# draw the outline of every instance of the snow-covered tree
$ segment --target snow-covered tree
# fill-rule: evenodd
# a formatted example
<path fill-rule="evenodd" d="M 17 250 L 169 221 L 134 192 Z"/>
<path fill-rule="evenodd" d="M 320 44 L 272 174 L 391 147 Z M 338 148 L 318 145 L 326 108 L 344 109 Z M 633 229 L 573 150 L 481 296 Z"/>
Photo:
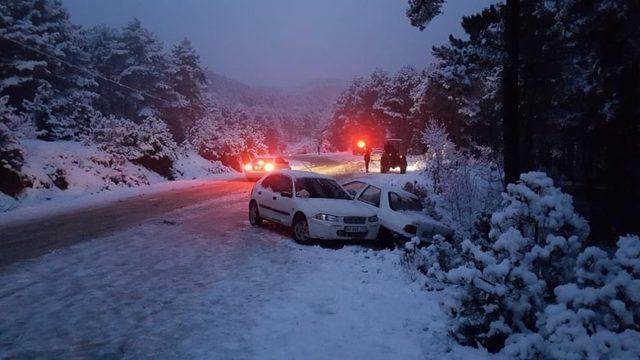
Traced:
<path fill-rule="evenodd" d="M 92 139 L 100 149 L 122 157 L 134 163 L 139 164 L 170 179 L 174 178 L 173 162 L 177 157 L 178 147 L 164 122 L 151 116 L 143 120 L 141 124 L 137 124 L 130 120 L 111 116 L 96 121 L 93 128 Z"/>
<path fill-rule="evenodd" d="M 40 138 L 47 140 L 66 139 L 73 139 L 85 130 L 76 131 L 75 128 L 86 126 L 87 120 L 85 111 L 75 111 L 69 109 L 91 103 L 93 96 L 93 90 L 96 85 L 91 75 L 68 64 L 82 65 L 87 63 L 87 54 L 83 52 L 80 46 L 81 40 L 77 27 L 71 24 L 67 13 L 58 0 L 17 0 L 4 3 L 0 6 L 0 44 L 3 50 L 0 55 L 0 96 L 9 95 L 9 104 L 21 112 L 26 111 L 31 112 Z"/>
<path fill-rule="evenodd" d="M 508 340 L 504 352 L 514 358 L 522 359 L 539 358 L 566 359 L 628 359 L 640 357 L 640 238 L 636 236 L 624 236 L 619 238 L 615 252 L 611 255 L 601 248 L 588 246 L 577 258 L 575 270 L 576 276 L 575 282 L 560 285 L 555 288 L 556 301 L 548 306 L 539 315 L 537 322 L 538 332 L 513 334 Z"/>
<path fill-rule="evenodd" d="M 123 94 L 124 107 L 128 110 L 123 114 L 132 119 L 142 119 L 152 116 L 161 116 L 163 107 L 169 106 L 167 102 L 178 104 L 178 96 L 169 83 L 168 73 L 170 65 L 170 60 L 163 50 L 163 45 L 152 32 L 142 26 L 138 19 L 134 19 L 123 28 L 120 35 L 122 43 L 126 52 L 126 57 L 122 68 L 115 78 L 121 83 L 135 90 L 130 90 L 123 88 L 118 89 Z"/>
<path fill-rule="evenodd" d="M 503 209 L 492 214 L 490 230 L 486 241 L 476 243 L 466 240 L 461 244 L 467 263 L 448 272 L 447 279 L 452 282 L 462 284 L 464 289 L 455 302 L 449 304 L 448 310 L 455 319 L 454 337 L 461 343 L 475 346 L 480 344 L 492 351 L 500 350 L 504 346 L 504 342 L 512 333 L 525 333 L 537 330 L 537 314 L 543 311 L 548 301 L 553 300 L 553 290 L 559 285 L 575 279 L 573 269 L 583 241 L 589 233 L 587 222 L 574 211 L 571 197 L 555 187 L 552 180 L 539 171 L 522 174 L 517 184 L 509 184 L 503 196 Z"/>
<path fill-rule="evenodd" d="M 166 111 L 169 117 L 169 124 L 172 132 L 178 141 L 184 140 L 187 129 L 192 127 L 196 119 L 200 117 L 204 113 L 203 104 L 203 88 L 206 83 L 206 77 L 200 63 L 199 55 L 194 50 L 189 40 L 184 39 L 173 47 L 171 54 L 169 72 L 169 83 L 172 88 L 178 95 L 178 100 L 175 105 Z"/>
<path fill-rule="evenodd" d="M 267 147 L 264 142 L 265 138 L 265 131 L 263 126 L 245 112 L 239 109 L 222 107 L 218 105 L 214 105 L 203 118 L 197 120 L 195 126 L 191 129 L 189 140 L 201 156 L 213 161 L 222 161 L 225 165 L 240 169 L 241 160 L 246 160 L 251 157 L 266 151 Z"/>
<path fill-rule="evenodd" d="M 432 193 L 432 197 L 444 213 L 448 214 L 450 223 L 461 235 L 468 236 L 473 230 L 473 225 L 482 214 L 495 210 L 500 200 L 499 196 L 502 186 L 500 174 L 491 150 L 487 148 L 476 148 L 475 154 L 470 151 L 463 151 L 451 141 L 445 127 L 438 121 L 428 122 L 426 129 L 422 133 L 421 141 L 426 149 L 425 168 L 422 173 L 424 180 Z"/>

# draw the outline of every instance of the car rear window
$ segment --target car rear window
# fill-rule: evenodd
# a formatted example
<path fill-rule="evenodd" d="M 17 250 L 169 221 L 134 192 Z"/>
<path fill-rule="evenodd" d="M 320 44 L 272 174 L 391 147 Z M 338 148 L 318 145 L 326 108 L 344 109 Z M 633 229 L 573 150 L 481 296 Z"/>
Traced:
<path fill-rule="evenodd" d="M 394 192 L 389 192 L 389 205 L 392 210 L 397 211 L 422 211 L 423 207 L 419 200 L 415 198 L 400 195 Z"/>
<path fill-rule="evenodd" d="M 309 198 L 319 198 L 338 199 L 351 200 L 351 196 L 341 188 L 339 184 L 334 180 L 321 178 L 307 177 L 295 179 L 295 188 L 296 194 L 302 190 L 306 190 L 309 194 Z"/>
<path fill-rule="evenodd" d="M 358 200 L 359 200 L 368 204 L 378 207 L 380 206 L 381 190 L 382 189 L 369 185 L 363 192 L 359 197 Z"/>

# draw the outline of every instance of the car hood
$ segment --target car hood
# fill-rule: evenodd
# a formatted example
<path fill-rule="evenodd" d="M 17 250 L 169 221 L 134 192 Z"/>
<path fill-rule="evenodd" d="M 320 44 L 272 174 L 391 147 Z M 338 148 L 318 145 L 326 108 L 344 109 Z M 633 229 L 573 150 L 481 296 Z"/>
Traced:
<path fill-rule="evenodd" d="M 339 216 L 363 216 L 368 217 L 376 215 L 376 213 L 365 206 L 353 200 L 322 199 L 303 199 L 300 206 L 304 206 L 304 209 L 310 213 L 322 213 Z"/>

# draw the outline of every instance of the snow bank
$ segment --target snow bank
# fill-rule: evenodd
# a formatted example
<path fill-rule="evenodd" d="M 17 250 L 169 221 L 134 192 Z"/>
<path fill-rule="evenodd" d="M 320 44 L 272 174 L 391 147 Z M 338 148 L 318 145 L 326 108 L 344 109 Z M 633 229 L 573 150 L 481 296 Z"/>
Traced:
<path fill-rule="evenodd" d="M 188 182 L 166 186 L 159 186 L 149 189 L 150 185 L 161 185 L 167 183 L 167 179 L 154 172 L 98 149 L 94 146 L 72 141 L 63 141 L 49 142 L 37 140 L 21 140 L 25 153 L 25 164 L 22 170 L 33 184 L 15 199 L 0 192 L 0 223 L 16 218 L 19 214 L 23 216 L 39 214 L 57 209 L 81 206 L 111 199 L 118 199 L 146 192 L 181 186 L 190 186 Z M 238 175 L 219 163 L 212 163 L 193 153 L 186 153 L 178 158 L 174 164 L 179 180 L 231 178 Z M 9 212 L 14 213 L 20 209 L 25 209 L 9 216 Z"/>

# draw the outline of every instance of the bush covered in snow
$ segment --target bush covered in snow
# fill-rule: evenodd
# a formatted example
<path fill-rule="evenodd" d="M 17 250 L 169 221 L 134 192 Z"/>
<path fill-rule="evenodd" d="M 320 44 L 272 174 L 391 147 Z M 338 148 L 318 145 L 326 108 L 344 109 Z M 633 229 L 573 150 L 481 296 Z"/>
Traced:
<path fill-rule="evenodd" d="M 554 291 L 556 301 L 548 306 L 538 315 L 537 324 L 538 332 L 517 334 L 509 338 L 504 352 L 516 358 L 527 359 L 532 358 L 575 359 L 640 359 L 640 238 L 636 236 L 625 236 L 618 239 L 616 252 L 612 255 L 597 247 L 588 247 L 579 254 L 575 267 L 575 281 L 557 286 Z"/>
<path fill-rule="evenodd" d="M 468 236 L 472 231 L 473 225 L 482 213 L 495 210 L 499 203 L 499 195 L 502 186 L 500 172 L 492 158 L 492 154 L 489 148 L 477 148 L 475 154 L 460 149 L 450 140 L 445 128 L 439 123 L 433 120 L 422 134 L 422 142 L 427 148 L 426 154 L 425 169 L 422 173 L 421 183 L 412 186 L 427 188 L 431 196 L 426 200 L 434 202 L 445 216 L 450 225 L 462 236 Z"/>
<path fill-rule="evenodd" d="M 177 156 L 178 147 L 164 122 L 154 117 L 148 117 L 140 124 L 121 118 L 110 117 L 96 122 L 94 126 L 92 139 L 97 144 L 99 149 L 121 156 L 129 161 L 143 166 L 169 179 L 174 179 L 173 163 Z"/>
<path fill-rule="evenodd" d="M 561 192 L 544 173 L 531 172 L 521 175 L 518 184 L 509 184 L 503 196 L 503 208 L 492 215 L 489 238 L 475 243 L 469 240 L 462 242 L 463 257 L 466 261 L 463 265 L 447 272 L 447 280 L 462 285 L 465 290 L 447 309 L 456 320 L 453 334 L 460 343 L 471 345 L 481 345 L 493 351 L 501 349 L 507 337 L 514 333 L 537 332 L 536 317 L 553 297 L 553 291 L 556 286 L 574 279 L 573 267 L 582 242 L 589 233 L 588 223 L 574 211 L 571 197 Z"/>
<path fill-rule="evenodd" d="M 518 184 L 508 184 L 500 209 L 492 214 L 484 230 L 485 221 L 479 221 L 475 236 L 462 242 L 459 247 L 438 241 L 424 249 L 413 248 L 406 250 L 423 267 L 422 271 L 439 287 L 451 284 L 449 296 L 441 303 L 452 318 L 451 334 L 460 344 L 483 347 L 493 352 L 499 351 L 513 358 L 574 359 L 636 358 L 640 356 L 640 237 L 626 236 L 619 239 L 615 252 L 609 253 L 597 247 L 582 248 L 583 242 L 589 234 L 589 224 L 573 209 L 572 198 L 558 189 L 544 173 L 531 172 L 521 175 Z"/>

